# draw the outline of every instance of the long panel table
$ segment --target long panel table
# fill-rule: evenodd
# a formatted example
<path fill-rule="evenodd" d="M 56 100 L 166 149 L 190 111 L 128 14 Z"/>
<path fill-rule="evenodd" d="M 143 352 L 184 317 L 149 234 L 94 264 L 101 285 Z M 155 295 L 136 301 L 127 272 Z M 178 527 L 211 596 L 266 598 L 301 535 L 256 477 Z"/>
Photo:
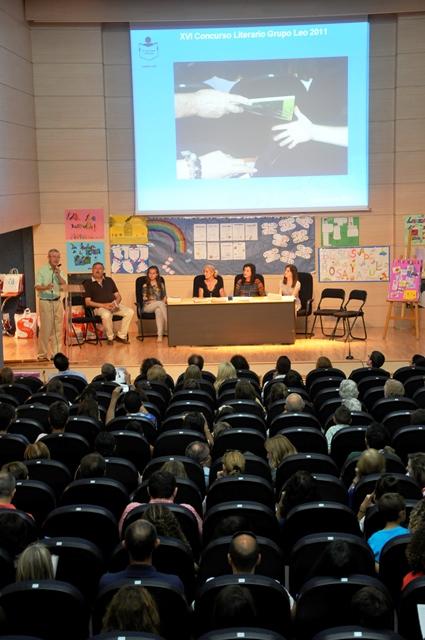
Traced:
<path fill-rule="evenodd" d="M 189 345 L 208 346 L 276 344 L 293 344 L 295 340 L 295 303 L 293 298 L 289 296 L 276 299 L 265 297 L 228 299 L 223 298 L 211 299 L 168 299 L 168 340 L 169 346 Z"/>

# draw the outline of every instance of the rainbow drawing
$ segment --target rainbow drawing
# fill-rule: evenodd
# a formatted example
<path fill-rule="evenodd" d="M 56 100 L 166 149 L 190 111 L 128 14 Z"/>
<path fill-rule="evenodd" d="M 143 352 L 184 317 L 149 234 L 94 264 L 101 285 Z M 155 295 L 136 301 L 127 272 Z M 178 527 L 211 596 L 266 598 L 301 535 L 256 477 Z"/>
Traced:
<path fill-rule="evenodd" d="M 187 242 L 182 230 L 175 224 L 169 220 L 161 219 L 153 219 L 147 218 L 148 236 L 153 232 L 162 233 L 168 236 L 173 242 L 175 253 L 185 254 L 187 250 Z"/>

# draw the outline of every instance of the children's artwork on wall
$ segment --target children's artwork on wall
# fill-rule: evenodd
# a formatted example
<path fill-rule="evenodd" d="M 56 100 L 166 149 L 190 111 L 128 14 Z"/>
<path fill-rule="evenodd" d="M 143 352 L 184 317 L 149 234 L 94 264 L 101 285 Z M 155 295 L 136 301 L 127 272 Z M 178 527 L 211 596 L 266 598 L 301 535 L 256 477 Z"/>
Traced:
<path fill-rule="evenodd" d="M 149 253 L 149 264 L 156 264 L 165 275 L 201 273 L 205 262 L 213 262 L 221 274 L 235 274 L 241 272 L 244 262 L 253 262 L 258 272 L 265 274 L 282 273 L 286 264 L 294 264 L 299 271 L 312 272 L 315 268 L 314 242 L 315 236 L 315 224 L 313 216 L 241 216 L 203 217 L 147 218 Z"/>
<path fill-rule="evenodd" d="M 421 281 L 422 261 L 415 259 L 396 259 L 392 261 L 391 266 L 388 296 L 388 301 L 404 301 L 415 302 L 419 300 L 421 285 Z"/>
<path fill-rule="evenodd" d="M 111 215 L 109 219 L 109 230 L 110 244 L 113 245 L 121 244 L 128 245 L 137 245 L 146 244 L 148 241 L 148 230 L 146 218 L 138 215 Z"/>
<path fill-rule="evenodd" d="M 327 217 L 322 219 L 322 247 L 338 247 L 359 246 L 359 233 L 360 217 Z"/>
<path fill-rule="evenodd" d="M 390 254 L 388 246 L 340 248 L 323 248 L 319 249 L 319 282 L 371 282 L 388 281 L 389 277 L 389 256 Z"/>
<path fill-rule="evenodd" d="M 103 209 L 67 209 L 65 212 L 65 239 L 67 240 L 104 239 L 104 214 Z"/>
<path fill-rule="evenodd" d="M 411 231 L 411 241 L 412 245 L 425 245 L 425 214 L 417 214 L 413 215 L 409 215 L 404 217 L 405 238 L 405 244 L 408 244 L 409 231 Z"/>
<path fill-rule="evenodd" d="M 146 271 L 148 267 L 148 263 L 149 249 L 147 245 L 133 244 L 129 245 L 117 244 L 110 247 L 111 273 L 114 274 L 140 274 Z"/>
<path fill-rule="evenodd" d="M 104 251 L 104 242 L 89 242 L 67 242 L 67 262 L 68 272 L 86 272 L 91 270 L 92 265 L 96 262 L 105 262 Z"/>

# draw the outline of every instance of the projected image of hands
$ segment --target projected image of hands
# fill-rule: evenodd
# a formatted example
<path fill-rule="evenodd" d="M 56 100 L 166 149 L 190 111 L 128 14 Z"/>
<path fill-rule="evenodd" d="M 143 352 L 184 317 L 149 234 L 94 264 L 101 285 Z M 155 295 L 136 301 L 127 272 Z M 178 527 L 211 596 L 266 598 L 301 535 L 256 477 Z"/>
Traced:
<path fill-rule="evenodd" d="M 239 178 L 347 174 L 348 131 L 347 120 L 347 57 L 279 60 L 174 63 L 175 90 L 174 99 L 176 134 L 176 173 L 178 179 L 196 179 Z"/>

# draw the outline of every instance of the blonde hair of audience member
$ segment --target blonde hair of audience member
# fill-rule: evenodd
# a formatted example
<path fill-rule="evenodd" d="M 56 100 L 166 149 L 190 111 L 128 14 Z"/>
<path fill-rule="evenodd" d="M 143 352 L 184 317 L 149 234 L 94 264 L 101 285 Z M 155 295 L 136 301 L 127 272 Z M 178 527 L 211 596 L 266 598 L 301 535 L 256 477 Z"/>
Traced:
<path fill-rule="evenodd" d="M 327 357 L 325 356 L 319 356 L 316 362 L 316 368 L 320 369 L 321 368 L 332 368 L 332 364 L 331 360 Z"/>
<path fill-rule="evenodd" d="M 168 460 L 161 466 L 160 471 L 166 471 L 172 474 L 176 479 L 178 478 L 187 479 L 188 477 L 184 464 L 179 460 Z"/>
<path fill-rule="evenodd" d="M 214 383 L 215 390 L 218 391 L 222 383 L 227 380 L 236 378 L 237 376 L 235 367 L 229 362 L 227 361 L 219 364 L 218 369 L 216 380 Z"/>
<path fill-rule="evenodd" d="M 192 364 L 187 367 L 184 373 L 184 378 L 183 376 L 184 381 L 191 380 L 200 380 L 202 379 L 202 375 L 201 371 L 197 365 Z"/>
<path fill-rule="evenodd" d="M 51 555 L 49 550 L 44 544 L 38 543 L 33 543 L 28 546 L 18 557 L 16 569 L 16 581 L 33 580 L 45 580 L 54 579 L 54 570 Z"/>
<path fill-rule="evenodd" d="M 277 401 L 282 401 L 286 399 L 288 395 L 288 387 L 282 382 L 274 382 L 271 387 L 270 391 L 267 397 L 267 406 L 270 407 L 270 405 Z"/>
<path fill-rule="evenodd" d="M 287 412 L 302 412 L 305 407 L 305 403 L 302 397 L 297 393 L 290 393 L 286 399 L 286 408 L 285 406 Z"/>
<path fill-rule="evenodd" d="M 113 597 L 107 608 L 103 619 L 102 628 L 103 632 L 112 631 L 142 631 L 150 633 L 159 634 L 160 626 L 160 618 L 156 603 L 148 591 L 144 587 L 128 585 L 120 588 Z"/>
<path fill-rule="evenodd" d="M 190 548 L 189 543 L 176 517 L 165 504 L 159 503 L 150 503 L 143 514 L 143 519 L 146 520 L 155 526 L 158 536 L 172 537 L 178 539 Z"/>
<path fill-rule="evenodd" d="M 24 452 L 24 460 L 45 459 L 50 459 L 50 452 L 46 444 L 40 441 L 35 443 L 27 445 Z"/>
<path fill-rule="evenodd" d="M 364 451 L 361 455 L 357 463 L 355 471 L 355 476 L 353 482 L 355 485 L 363 476 L 385 472 L 385 468 L 386 464 L 384 454 L 374 449 L 371 448 Z"/>
<path fill-rule="evenodd" d="M 48 382 L 46 386 L 46 391 L 49 393 L 56 393 L 62 396 L 64 396 L 64 387 L 62 382 L 59 378 L 55 377 Z"/>
<path fill-rule="evenodd" d="M 236 476 L 244 473 L 245 469 L 245 458 L 243 454 L 239 451 L 228 451 L 223 455 L 222 462 L 222 472 L 220 473 L 220 477 Z"/>
<path fill-rule="evenodd" d="M 271 468 L 276 469 L 286 457 L 299 453 L 297 450 L 287 437 L 281 434 L 278 434 L 270 438 L 267 438 L 265 442 L 265 446 L 268 456 L 269 464 Z"/>
<path fill-rule="evenodd" d="M 147 374 L 147 380 L 150 382 L 160 382 L 165 383 L 167 377 L 167 373 L 162 365 L 153 365 L 148 369 Z"/>
<path fill-rule="evenodd" d="M 384 385 L 384 398 L 388 399 L 400 397 L 405 395 L 405 391 L 404 386 L 400 381 L 390 378 L 388 378 Z"/>

